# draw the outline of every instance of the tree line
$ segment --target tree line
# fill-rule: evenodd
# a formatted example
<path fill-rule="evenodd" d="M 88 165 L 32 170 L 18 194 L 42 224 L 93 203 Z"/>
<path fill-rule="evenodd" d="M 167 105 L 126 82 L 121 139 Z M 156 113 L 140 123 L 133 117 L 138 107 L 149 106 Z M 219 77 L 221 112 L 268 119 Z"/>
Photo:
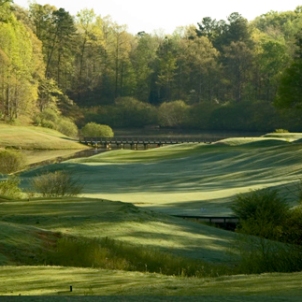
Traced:
<path fill-rule="evenodd" d="M 125 26 L 112 21 L 110 17 L 101 17 L 91 9 L 84 9 L 74 16 L 64 9 L 32 2 L 27 10 L 14 5 L 11 0 L 0 0 L 0 119 L 11 121 L 17 119 L 20 115 L 34 118 L 47 110 L 68 116 L 79 126 L 91 121 L 108 124 L 113 127 L 140 127 L 150 124 L 158 124 L 164 127 L 175 127 L 205 129 L 270 130 L 278 127 L 286 127 L 297 131 L 301 124 L 296 110 L 286 110 L 278 108 L 296 107 L 300 100 L 299 88 L 289 90 L 291 79 L 296 76 L 301 83 L 301 64 L 296 64 L 301 50 L 302 6 L 287 12 L 269 12 L 256 18 L 250 22 L 237 12 L 232 13 L 225 21 L 205 17 L 195 25 L 177 28 L 172 35 L 165 35 L 159 32 L 130 34 Z M 296 96 L 291 95 L 298 89 Z"/>

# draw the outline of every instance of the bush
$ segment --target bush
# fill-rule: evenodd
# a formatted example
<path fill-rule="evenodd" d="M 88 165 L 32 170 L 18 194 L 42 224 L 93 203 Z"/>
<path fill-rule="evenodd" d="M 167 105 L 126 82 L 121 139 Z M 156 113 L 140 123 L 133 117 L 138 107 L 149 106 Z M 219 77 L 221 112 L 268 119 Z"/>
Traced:
<path fill-rule="evenodd" d="M 43 174 L 36 177 L 32 180 L 32 185 L 37 192 L 41 193 L 43 197 L 56 197 L 71 196 L 75 196 L 81 193 L 84 185 L 79 184 L 77 180 L 72 178 L 68 173 L 60 171 L 55 171 L 57 172 Z"/>
<path fill-rule="evenodd" d="M 97 124 L 98 123 L 89 122 L 91 123 L 87 123 L 81 130 L 82 135 L 86 137 L 113 137 L 114 135 L 113 131 L 109 126 L 105 125 Z"/>
<path fill-rule="evenodd" d="M 21 191 L 19 187 L 19 185 L 20 181 L 18 177 L 14 176 L 12 176 L 7 179 L 2 181 L 0 181 L 0 195 L 3 196 L 15 199 L 17 199 L 21 197 Z"/>
<path fill-rule="evenodd" d="M 189 107 L 185 102 L 181 100 L 176 100 L 178 101 L 166 102 L 162 103 L 159 108 L 158 111 L 158 115 L 160 126 L 167 127 L 179 127 L 183 126 L 187 123 L 188 117 Z"/>
<path fill-rule="evenodd" d="M 78 131 L 77 127 L 74 122 L 67 118 L 61 117 L 60 117 L 58 121 L 58 126 L 57 124 L 56 130 L 57 130 L 67 136 L 72 137 L 77 137 L 78 133 Z"/>
<path fill-rule="evenodd" d="M 283 236 L 282 241 L 294 244 L 301 245 L 302 245 L 302 205 L 300 205 L 290 210 L 288 218 L 285 224 L 285 228 Z"/>
<path fill-rule="evenodd" d="M 301 271 L 302 267 L 302 248 L 298 246 L 285 244 L 280 242 L 272 241 L 259 237 L 246 235 L 242 235 L 232 244 L 235 248 L 236 256 L 239 248 L 239 253 L 240 259 L 237 265 L 237 274 L 258 274 L 268 272 L 294 272 Z"/>
<path fill-rule="evenodd" d="M 283 236 L 284 226 L 289 213 L 289 207 L 287 203 L 278 196 L 278 192 L 275 190 L 257 190 L 251 192 L 248 194 L 241 194 L 237 195 L 231 206 L 232 209 L 235 215 L 239 217 L 239 225 L 238 230 L 243 233 L 271 239 L 279 239 Z"/>
<path fill-rule="evenodd" d="M 23 154 L 19 151 L 11 149 L 7 149 L 3 150 L 0 150 L 0 173 L 5 174 L 9 174 L 20 170 L 26 167 L 26 158 L 24 154 Z"/>
<path fill-rule="evenodd" d="M 289 131 L 284 129 L 275 129 L 275 133 L 289 133 Z"/>

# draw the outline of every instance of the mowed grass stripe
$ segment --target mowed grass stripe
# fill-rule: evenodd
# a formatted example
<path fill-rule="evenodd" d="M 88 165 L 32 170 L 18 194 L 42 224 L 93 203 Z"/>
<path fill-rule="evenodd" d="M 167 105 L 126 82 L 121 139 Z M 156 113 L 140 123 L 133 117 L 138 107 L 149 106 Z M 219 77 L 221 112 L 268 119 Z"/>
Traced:
<path fill-rule="evenodd" d="M 204 209 L 202 215 L 232 215 L 228 204 L 236 194 L 269 187 L 280 187 L 298 182 L 302 172 L 302 152 L 301 143 L 289 142 L 279 138 L 274 139 L 268 138 L 238 139 L 226 140 L 211 145 L 203 144 L 186 144 L 174 146 L 168 146 L 145 151 L 120 150 L 102 153 L 88 158 L 70 160 L 57 165 L 48 166 L 45 171 L 66 170 L 79 179 L 84 185 L 83 196 L 109 199 L 129 202 L 155 210 L 171 214 L 185 214 L 200 213 L 200 208 Z M 28 186 L 26 180 L 43 172 L 43 167 L 22 175 L 24 187 Z M 297 197 L 293 190 L 286 195 L 290 201 L 295 201 Z"/>
<path fill-rule="evenodd" d="M 42 301 L 57 301 L 53 300 L 55 296 L 104 296 L 111 295 L 118 300 L 118 296 L 136 297 L 141 300 L 144 296 L 163 297 L 157 301 L 165 301 L 171 297 L 191 297 L 190 301 L 196 301 L 197 296 L 205 297 L 205 301 L 218 301 L 217 298 L 226 301 L 263 301 L 300 301 L 302 295 L 301 282 L 302 273 L 282 274 L 269 274 L 245 276 L 222 277 L 201 279 L 166 276 L 155 274 L 79 268 L 27 266 L 21 267 L 4 266 L 0 268 L 0 295 L 44 296 Z M 74 288 L 70 293 L 70 284 Z M 90 301 L 94 301 L 86 297 L 82 297 Z"/>
<path fill-rule="evenodd" d="M 0 204 L 1 210 L 0 218 L 2 228 L 6 229 L 7 236 L 2 237 L 3 246 L 10 247 L 14 246 L 15 241 L 22 237 L 23 232 L 28 234 L 28 227 L 57 232 L 68 235 L 92 238 L 102 238 L 107 237 L 133 244 L 139 248 L 141 246 L 153 248 L 163 252 L 167 252 L 179 256 L 219 263 L 230 263 L 230 249 L 232 242 L 237 236 L 236 234 L 208 226 L 138 208 L 130 204 L 101 200 L 80 198 L 78 199 L 64 199 L 24 202 L 8 202 Z M 36 237 L 23 237 L 28 244 L 36 245 Z"/>

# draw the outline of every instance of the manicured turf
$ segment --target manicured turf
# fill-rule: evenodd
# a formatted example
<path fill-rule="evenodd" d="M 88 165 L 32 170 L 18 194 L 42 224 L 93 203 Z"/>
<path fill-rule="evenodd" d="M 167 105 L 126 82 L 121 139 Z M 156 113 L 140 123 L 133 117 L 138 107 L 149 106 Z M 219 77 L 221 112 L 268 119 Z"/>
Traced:
<path fill-rule="evenodd" d="M 107 237 L 128 242 L 138 247 L 143 246 L 190 258 L 205 260 L 210 263 L 226 263 L 230 261 L 230 246 L 235 253 L 234 240 L 237 234 L 172 217 L 166 214 L 228 215 L 232 213 L 229 206 L 232 199 L 236 194 L 258 188 L 275 187 L 282 188 L 288 198 L 294 203 L 298 197 L 294 184 L 300 180 L 302 171 L 300 134 L 292 134 L 254 138 L 233 138 L 209 145 L 205 144 L 186 144 L 159 148 L 146 151 L 119 150 L 39 168 L 21 174 L 22 186 L 29 189 L 29 182 L 32 177 L 46 171 L 66 170 L 85 184 L 83 198 L 68 198 L 53 200 L 44 199 L 40 200 L 18 201 L 0 200 L 0 264 L 9 266 L 0 266 L 0 295 L 51 295 L 42 301 L 62 301 L 71 295 L 92 295 L 111 296 L 112 301 L 118 301 L 127 296 L 135 301 L 181 301 L 182 297 L 196 302 L 196 296 L 203 296 L 203 301 L 300 301 L 302 295 L 301 284 L 301 273 L 287 274 L 266 274 L 258 276 L 217 276 L 217 278 L 185 278 L 146 273 L 65 267 L 31 266 L 15 266 L 17 260 L 21 263 L 24 258 L 36 255 L 32 250 L 43 249 L 45 243 L 50 244 L 58 232 L 78 237 L 95 238 Z M 84 297 L 81 301 L 93 301 L 92 298 Z M 73 293 L 69 291 L 73 285 Z"/>
<path fill-rule="evenodd" d="M 70 297 L 79 295 L 86 296 L 103 296 L 112 295 L 113 301 L 143 301 L 188 301 L 194 301 L 198 300 L 207 301 L 233 301 L 238 302 L 245 301 L 262 302 L 271 301 L 301 301 L 302 292 L 301 285 L 302 273 L 284 274 L 271 274 L 244 276 L 222 277 L 201 279 L 193 278 L 185 278 L 144 273 L 78 268 L 52 267 L 19 267 L 5 266 L 0 268 L 0 294 L 5 295 L 13 295 L 17 296 L 38 295 L 43 296 L 43 301 L 63 301 L 65 295 Z M 80 301 L 96 301 L 92 298 L 82 297 Z M 72 285 L 72 292 L 69 291 Z M 61 300 L 55 298 L 59 296 Z"/>
<path fill-rule="evenodd" d="M 137 245 L 155 248 L 163 252 L 168 252 L 176 255 L 218 263 L 230 263 L 230 247 L 237 234 L 204 225 L 137 208 L 131 204 L 93 199 L 71 199 L 66 199 L 17 202 L 6 202 L 0 204 L 0 225 L 3 230 L 0 242 L 7 250 L 14 248 L 16 243 L 20 244 L 20 250 L 28 250 L 27 244 L 32 244 L 34 249 L 38 238 L 33 234 L 40 229 L 65 234 L 93 238 L 102 238 L 107 237 Z M 22 237 L 24 233 L 29 237 Z M 27 228 L 31 229 L 30 233 Z"/>
<path fill-rule="evenodd" d="M 235 138 L 221 141 L 212 145 L 202 144 L 186 144 L 174 146 L 170 146 L 144 151 L 118 150 L 99 154 L 88 158 L 70 160 L 57 165 L 48 166 L 47 171 L 60 170 L 67 170 L 85 184 L 83 196 L 128 202 L 143 207 L 169 214 L 190 215 L 231 215 L 230 202 L 236 194 L 269 187 L 286 187 L 285 192 L 289 201 L 295 201 L 297 197 L 295 186 L 301 177 L 302 167 L 302 144 L 287 138 L 267 138 Z M 43 172 L 43 168 L 23 174 L 23 185 L 26 186 L 26 179 Z M 302 136 L 297 134 L 296 139 Z"/>

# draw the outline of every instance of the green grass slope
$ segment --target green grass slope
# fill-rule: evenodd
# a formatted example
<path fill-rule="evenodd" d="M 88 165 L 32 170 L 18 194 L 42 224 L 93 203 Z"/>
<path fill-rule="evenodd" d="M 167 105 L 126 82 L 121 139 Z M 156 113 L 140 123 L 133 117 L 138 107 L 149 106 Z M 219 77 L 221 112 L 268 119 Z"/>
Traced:
<path fill-rule="evenodd" d="M 72 140 L 66 136 L 54 130 L 38 127 L 13 126 L 11 125 L 0 124 L 0 147 L 14 147 L 19 149 L 40 150 L 52 150 L 75 149 L 84 149 L 85 147 L 77 142 Z"/>
<path fill-rule="evenodd" d="M 231 214 L 228 204 L 235 194 L 257 188 L 289 186 L 301 178 L 302 167 L 300 139 L 298 135 L 293 138 L 276 137 L 240 139 L 235 138 L 221 141 L 215 144 L 187 144 L 164 147 L 146 151 L 121 150 L 103 153 L 92 157 L 68 161 L 32 170 L 21 174 L 22 186 L 27 189 L 31 177 L 47 171 L 66 170 L 85 184 L 84 198 L 47 199 L 24 201 L 0 200 L 0 290 L 1 300 L 6 295 L 21 295 L 24 302 L 27 295 L 40 295 L 43 301 L 67 301 L 72 296 L 81 295 L 81 301 L 92 301 L 90 296 L 109 296 L 112 301 L 129 298 L 135 301 L 179 301 L 183 299 L 196 301 L 196 296 L 202 296 L 203 301 L 300 301 L 302 295 L 301 284 L 301 273 L 285 274 L 268 274 L 253 276 L 218 276 L 214 278 L 186 278 L 141 272 L 53 266 L 34 266 L 35 263 L 42 263 L 44 252 L 51 248 L 59 236 L 70 236 L 90 239 L 107 237 L 126 242 L 137 248 L 144 247 L 188 258 L 204 260 L 210 263 L 230 263 L 229 250 L 236 251 L 235 241 L 237 234 L 172 217 L 165 214 Z M 293 186 L 285 191 L 293 201 L 296 197 Z M 32 262 L 33 266 L 21 266 Z M 74 292 L 68 291 L 71 284 Z"/>
<path fill-rule="evenodd" d="M 259 138 L 236 138 L 224 140 L 213 144 L 188 144 L 169 146 L 143 151 L 119 150 L 102 153 L 88 158 L 70 160 L 57 165 L 48 166 L 46 171 L 67 170 L 85 184 L 83 195 L 87 197 L 100 198 L 129 202 L 143 207 L 170 214 L 200 215 L 230 215 L 230 202 L 236 194 L 269 187 L 281 187 L 288 186 L 289 190 L 285 190 L 286 197 L 293 201 L 297 199 L 294 184 L 298 182 L 301 177 L 302 169 L 302 144 L 298 141 L 289 141 L 283 138 L 263 137 Z M 22 175 L 24 188 L 28 179 L 43 172 L 43 169 L 37 169 Z"/>
<path fill-rule="evenodd" d="M 36 246 L 41 244 L 36 235 L 39 230 L 48 231 L 77 237 L 94 238 L 102 238 L 107 237 L 127 242 L 138 247 L 142 246 L 184 257 L 218 263 L 228 263 L 230 259 L 230 247 L 232 240 L 236 238 L 236 234 L 208 226 L 180 219 L 138 208 L 130 204 L 94 199 L 80 198 L 70 199 L 39 200 L 27 202 L 5 202 L 0 204 L 0 225 L 2 232 L 0 243 L 6 252 L 13 248 L 16 241 L 20 245 L 19 249 L 26 252 L 28 248 L 24 244 Z M 3 253 L 5 257 L 10 255 Z M 22 233 L 27 235 L 22 237 Z"/>

